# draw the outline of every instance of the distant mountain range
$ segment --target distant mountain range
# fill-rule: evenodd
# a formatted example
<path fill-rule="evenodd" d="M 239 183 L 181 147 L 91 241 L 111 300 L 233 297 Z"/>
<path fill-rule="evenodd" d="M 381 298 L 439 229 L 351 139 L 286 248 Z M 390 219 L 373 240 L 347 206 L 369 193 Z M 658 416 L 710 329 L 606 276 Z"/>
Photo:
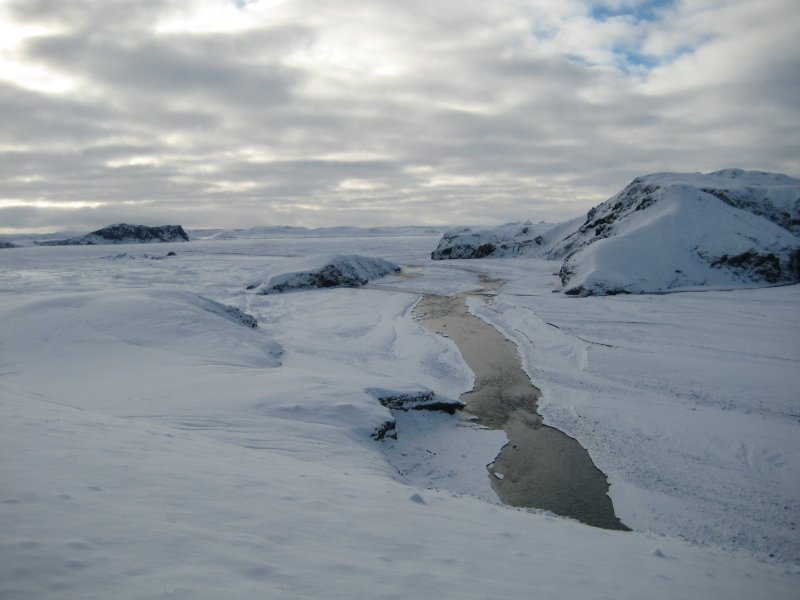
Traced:
<path fill-rule="evenodd" d="M 658 173 L 635 179 L 615 196 L 590 210 L 585 217 L 556 225 L 517 223 L 494 228 L 453 230 L 445 234 L 433 254 L 432 259 L 520 256 L 539 257 L 563 261 L 559 271 L 563 293 L 577 295 L 653 292 L 708 287 L 720 288 L 800 282 L 800 180 L 779 174 L 729 169 L 706 174 Z"/>
<path fill-rule="evenodd" d="M 188 230 L 192 239 L 257 239 L 296 236 L 319 237 L 339 237 L 343 236 L 360 237 L 408 236 L 440 235 L 446 231 L 447 227 L 413 226 L 383 227 L 368 227 L 340 226 L 309 229 L 304 227 L 288 226 L 257 226 L 246 229 L 208 229 Z"/>

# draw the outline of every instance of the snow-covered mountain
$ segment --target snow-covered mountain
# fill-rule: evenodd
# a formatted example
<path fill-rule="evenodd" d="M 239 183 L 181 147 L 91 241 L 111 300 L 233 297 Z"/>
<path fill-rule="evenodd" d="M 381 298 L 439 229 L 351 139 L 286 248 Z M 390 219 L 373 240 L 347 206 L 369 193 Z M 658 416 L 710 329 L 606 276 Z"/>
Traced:
<path fill-rule="evenodd" d="M 189 241 L 189 237 L 180 225 L 166 225 L 154 227 L 121 223 L 109 226 L 89 233 L 85 235 L 58 240 L 40 241 L 38 245 L 54 246 L 65 245 L 92 245 L 115 244 L 176 242 Z"/>
<path fill-rule="evenodd" d="M 400 266 L 380 258 L 357 255 L 337 255 L 325 257 L 315 257 L 302 261 L 303 269 L 260 278 L 248 285 L 247 289 L 263 295 L 302 289 L 337 287 L 356 287 L 364 285 L 371 280 L 400 271 Z"/>
<path fill-rule="evenodd" d="M 800 180 L 778 174 L 729 169 L 708 174 L 659 173 L 637 178 L 612 198 L 590 210 L 585 218 L 534 231 L 528 224 L 514 224 L 488 230 L 459 230 L 446 234 L 432 255 L 433 259 L 516 255 L 537 256 L 563 261 L 559 273 L 565 294 L 577 295 L 659 292 L 704 287 L 718 288 L 788 283 L 800 281 Z"/>

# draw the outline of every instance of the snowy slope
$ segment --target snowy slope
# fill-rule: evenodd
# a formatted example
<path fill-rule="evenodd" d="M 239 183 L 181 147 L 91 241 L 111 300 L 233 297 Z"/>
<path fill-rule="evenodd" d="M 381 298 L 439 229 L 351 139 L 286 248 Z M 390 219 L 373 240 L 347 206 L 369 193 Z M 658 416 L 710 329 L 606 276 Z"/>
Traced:
<path fill-rule="evenodd" d="M 353 287 L 362 286 L 372 280 L 400 271 L 400 266 L 380 258 L 357 255 L 335 255 L 333 256 L 316 256 L 299 262 L 297 271 L 286 272 L 259 278 L 247 286 L 247 290 L 254 290 L 260 294 L 270 294 L 303 289 L 338 287 Z"/>
<path fill-rule="evenodd" d="M 144 243 L 159 243 L 188 241 L 189 237 L 180 225 L 166 225 L 153 227 L 141 225 L 132 225 L 122 223 L 108 226 L 85 235 L 59 240 L 44 241 L 36 242 L 40 245 L 53 246 L 119 244 Z"/>
<path fill-rule="evenodd" d="M 590 211 L 581 227 L 553 245 L 548 252 L 551 257 L 567 256 L 559 273 L 566 293 L 583 295 L 622 292 L 653 292 L 701 287 L 721 288 L 746 285 L 769 285 L 800 280 L 800 241 L 794 232 L 800 224 L 800 180 L 776 174 L 727 170 L 706 175 L 660 173 L 636 179 L 620 193 Z"/>
<path fill-rule="evenodd" d="M 656 292 L 702 288 L 724 288 L 782 284 L 800 281 L 800 180 L 783 175 L 730 169 L 709 174 L 658 173 L 636 179 L 617 195 L 589 211 L 586 218 L 551 226 L 514 223 L 496 228 L 455 230 L 445 234 L 432 254 L 432 259 L 517 256 L 542 257 L 563 261 L 559 271 L 564 293 L 575 295 Z"/>

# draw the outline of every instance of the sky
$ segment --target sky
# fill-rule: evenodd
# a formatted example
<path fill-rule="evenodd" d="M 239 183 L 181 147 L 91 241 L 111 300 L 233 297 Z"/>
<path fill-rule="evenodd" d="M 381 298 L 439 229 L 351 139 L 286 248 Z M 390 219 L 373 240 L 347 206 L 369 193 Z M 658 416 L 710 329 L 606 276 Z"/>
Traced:
<path fill-rule="evenodd" d="M 559 221 L 575 217 L 617 192 L 635 177 L 658 171 L 703 172 L 734 167 L 800 175 L 800 3 L 796 0 L 335 0 L 0 0 L 0 233 L 87 230 L 118 222 L 195 227 L 303 226 L 490 225 L 520 220 Z"/>

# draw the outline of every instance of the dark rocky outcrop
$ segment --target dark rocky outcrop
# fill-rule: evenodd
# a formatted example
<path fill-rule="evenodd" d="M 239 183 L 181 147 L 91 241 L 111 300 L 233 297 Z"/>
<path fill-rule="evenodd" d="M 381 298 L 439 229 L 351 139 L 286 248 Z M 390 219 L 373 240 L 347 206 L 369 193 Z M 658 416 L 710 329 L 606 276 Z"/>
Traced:
<path fill-rule="evenodd" d="M 547 227 L 541 224 L 535 226 L 529 222 L 522 223 L 513 223 L 490 229 L 465 228 L 453 230 L 444 234 L 431 256 L 433 260 L 456 259 L 477 259 L 487 257 L 493 257 L 516 256 L 528 254 L 543 244 L 542 231 Z"/>
<path fill-rule="evenodd" d="M 673 290 L 786 284 L 800 281 L 800 180 L 781 174 L 729 169 L 710 173 L 656 173 L 634 179 L 619 193 L 588 211 L 585 218 L 550 226 L 544 224 L 516 223 L 485 229 L 464 228 L 447 232 L 431 255 L 431 259 L 497 257 L 522 255 L 562 261 L 558 274 L 564 294 L 581 296 L 663 292 Z"/>
<path fill-rule="evenodd" d="M 38 245 L 47 246 L 80 245 L 125 244 L 138 243 L 161 243 L 189 241 L 189 237 L 180 225 L 147 226 L 126 224 L 122 223 L 109 226 L 92 232 L 85 235 L 61 240 L 53 240 L 38 242 Z"/>
<path fill-rule="evenodd" d="M 406 412 L 410 410 L 443 412 L 452 415 L 464 408 L 465 404 L 459 400 L 454 400 L 438 398 L 433 391 L 399 392 L 391 392 L 387 390 L 368 390 L 372 395 L 376 396 L 380 404 L 393 411 Z M 387 437 L 397 439 L 396 423 L 393 419 L 385 422 L 373 432 L 372 437 L 380 441 Z"/>
<path fill-rule="evenodd" d="M 340 287 L 357 287 L 365 285 L 370 281 L 397 272 L 401 270 L 399 266 L 383 259 L 357 255 L 339 255 L 335 256 L 310 260 L 315 266 L 298 271 L 288 272 L 257 280 L 246 286 L 247 290 L 254 290 L 260 294 L 272 294 L 305 289 Z"/>
<path fill-rule="evenodd" d="M 438 399 L 433 392 L 429 391 L 421 392 L 407 393 L 378 397 L 380 404 L 390 409 L 403 411 L 414 410 L 424 410 L 445 412 L 449 414 L 453 414 L 465 406 L 463 402 L 456 400 L 442 399 Z"/>

